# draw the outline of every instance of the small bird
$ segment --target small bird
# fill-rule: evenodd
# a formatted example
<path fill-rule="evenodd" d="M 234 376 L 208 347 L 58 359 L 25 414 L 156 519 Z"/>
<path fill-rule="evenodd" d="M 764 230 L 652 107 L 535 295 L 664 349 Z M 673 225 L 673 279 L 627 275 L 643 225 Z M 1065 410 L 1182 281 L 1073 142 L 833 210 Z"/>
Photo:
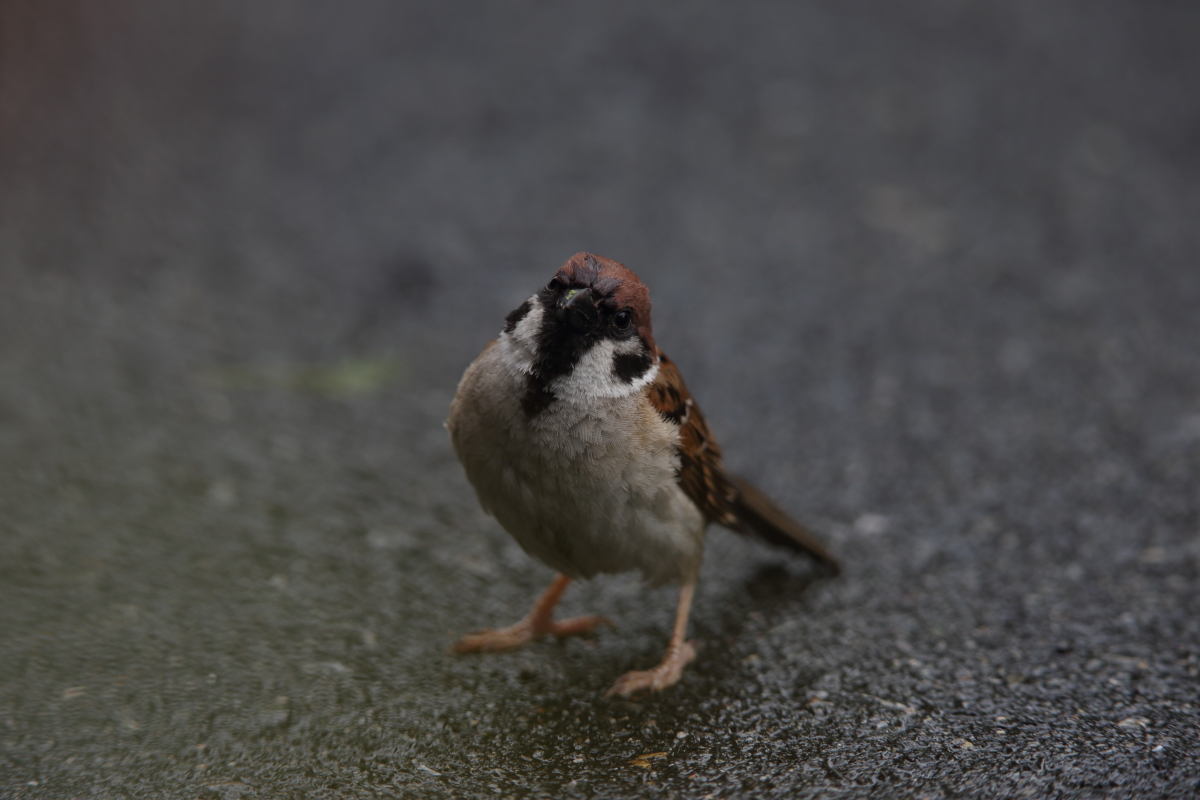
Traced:
<path fill-rule="evenodd" d="M 839 567 L 824 545 L 753 487 L 725 470 L 718 446 L 674 363 L 657 348 L 652 331 L 649 291 L 633 272 L 617 261 L 579 252 L 560 268 L 548 283 L 508 315 L 502 332 L 467 369 L 459 385 L 446 423 L 454 448 L 481 503 L 530 555 L 557 571 L 557 577 L 525 618 L 511 627 L 468 634 L 455 645 L 456 652 L 511 650 L 550 633 L 558 637 L 589 633 L 610 621 L 600 615 L 555 621 L 552 612 L 572 579 L 639 570 L 652 586 L 677 581 L 681 587 L 673 632 L 661 663 L 652 670 L 627 672 L 608 692 L 609 696 L 661 690 L 675 684 L 696 653 L 685 634 L 702 558 L 705 529 L 711 521 L 812 557 L 833 575 Z"/>

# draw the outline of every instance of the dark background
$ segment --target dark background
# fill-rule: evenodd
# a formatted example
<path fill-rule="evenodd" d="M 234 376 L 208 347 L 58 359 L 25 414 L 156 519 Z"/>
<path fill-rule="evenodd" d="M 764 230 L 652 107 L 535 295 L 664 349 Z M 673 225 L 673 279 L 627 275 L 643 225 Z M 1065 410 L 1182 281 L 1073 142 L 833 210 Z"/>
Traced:
<path fill-rule="evenodd" d="M 7 798 L 964 796 L 1186 796 L 1200 788 L 1200 496 L 1200 5 L 1182 2 L 857 2 L 701 3 L 81 2 L 0 4 L 0 796 Z M 460 658 L 445 653 L 456 634 L 517 619 L 551 576 L 480 511 L 441 426 L 459 374 L 515 306 L 578 249 L 625 261 L 652 288 L 658 342 L 679 363 L 730 461 L 829 541 L 846 565 L 842 578 L 816 581 L 807 563 L 714 529 L 691 628 L 701 653 L 677 688 L 630 703 L 601 698 L 619 673 L 656 663 L 669 631 L 675 594 L 616 577 L 573 588 L 563 611 L 608 613 L 619 629 L 497 656 Z"/>

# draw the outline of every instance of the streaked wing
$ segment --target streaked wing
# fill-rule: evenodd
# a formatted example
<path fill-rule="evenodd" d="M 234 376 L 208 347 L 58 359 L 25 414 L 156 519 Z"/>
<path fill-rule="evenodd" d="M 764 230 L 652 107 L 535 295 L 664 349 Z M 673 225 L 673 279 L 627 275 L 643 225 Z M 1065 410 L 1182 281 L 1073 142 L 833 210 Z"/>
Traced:
<path fill-rule="evenodd" d="M 659 350 L 659 374 L 649 389 L 648 399 L 664 419 L 680 426 L 680 486 L 707 518 L 743 534 L 755 533 L 770 543 L 808 554 L 836 573 L 838 564 L 825 547 L 810 533 L 789 517 L 756 488 L 726 471 L 722 462 L 721 452 L 699 408 L 690 394 L 677 367 Z"/>
<path fill-rule="evenodd" d="M 732 504 L 736 490 L 724 477 L 720 448 L 714 439 L 703 415 L 691 396 L 677 367 L 660 351 L 658 376 L 649 389 L 650 402 L 666 420 L 680 425 L 680 451 L 681 463 L 679 481 L 685 492 L 710 520 L 737 529 L 737 519 L 733 514 Z"/>

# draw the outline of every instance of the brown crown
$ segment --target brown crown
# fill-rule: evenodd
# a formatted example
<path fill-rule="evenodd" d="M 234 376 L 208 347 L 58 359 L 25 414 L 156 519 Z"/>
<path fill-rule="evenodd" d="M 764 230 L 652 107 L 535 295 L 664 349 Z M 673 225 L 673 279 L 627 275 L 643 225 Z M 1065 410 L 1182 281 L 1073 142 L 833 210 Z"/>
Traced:
<path fill-rule="evenodd" d="M 571 257 L 558 271 L 555 276 L 560 282 L 569 287 L 590 288 L 603 304 L 619 309 L 628 307 L 633 313 L 633 325 L 651 353 L 656 353 L 652 330 L 649 291 L 634 272 L 621 263 L 597 255 L 581 252 Z"/>

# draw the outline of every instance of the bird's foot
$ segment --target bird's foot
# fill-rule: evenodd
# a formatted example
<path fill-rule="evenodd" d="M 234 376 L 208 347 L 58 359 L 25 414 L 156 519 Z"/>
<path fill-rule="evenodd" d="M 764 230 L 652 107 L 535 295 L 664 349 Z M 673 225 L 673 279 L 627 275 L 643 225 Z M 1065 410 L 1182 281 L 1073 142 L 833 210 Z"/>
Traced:
<path fill-rule="evenodd" d="M 684 667 L 695 658 L 695 650 L 691 642 L 683 642 L 676 648 L 670 648 L 659 665 L 652 670 L 644 671 L 632 671 L 623 675 L 605 695 L 607 697 L 617 696 L 628 697 L 640 691 L 660 691 L 673 685 L 679 681 Z"/>
<path fill-rule="evenodd" d="M 603 625 L 615 629 L 615 624 L 608 618 L 602 615 L 591 615 L 571 618 L 560 621 L 551 621 L 549 626 L 541 635 L 553 635 L 560 638 L 569 636 L 586 635 L 594 633 L 596 628 Z"/>
<path fill-rule="evenodd" d="M 615 627 L 611 620 L 601 615 L 591 615 L 558 621 L 550 620 L 536 622 L 527 618 L 511 626 L 500 629 L 489 629 L 466 635 L 452 649 L 459 653 L 482 652 L 497 652 L 515 649 L 547 635 L 559 637 L 591 634 L 598 626 L 605 625 Z"/>

